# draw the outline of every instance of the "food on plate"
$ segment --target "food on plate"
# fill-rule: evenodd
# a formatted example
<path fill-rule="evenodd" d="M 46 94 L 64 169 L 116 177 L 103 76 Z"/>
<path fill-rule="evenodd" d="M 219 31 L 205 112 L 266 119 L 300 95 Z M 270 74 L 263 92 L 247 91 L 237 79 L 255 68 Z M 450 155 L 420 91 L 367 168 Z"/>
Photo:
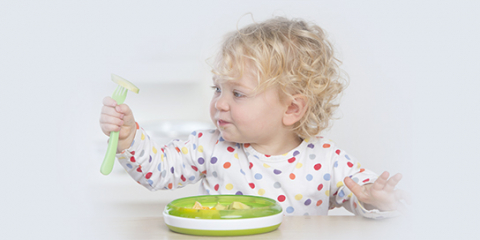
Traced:
<path fill-rule="evenodd" d="M 207 210 L 209 209 L 214 210 L 232 210 L 247 209 L 251 209 L 251 207 L 241 202 L 234 201 L 229 205 L 226 206 L 221 204 L 218 201 L 217 204 L 213 207 L 211 208 L 207 206 L 201 206 L 203 205 L 199 202 L 197 200 L 192 208 L 192 209 Z"/>

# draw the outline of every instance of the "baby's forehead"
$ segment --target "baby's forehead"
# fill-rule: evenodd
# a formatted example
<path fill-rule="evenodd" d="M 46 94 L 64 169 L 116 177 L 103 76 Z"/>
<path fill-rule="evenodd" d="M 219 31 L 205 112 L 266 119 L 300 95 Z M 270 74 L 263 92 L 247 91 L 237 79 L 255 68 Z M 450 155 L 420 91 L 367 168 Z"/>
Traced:
<path fill-rule="evenodd" d="M 256 79 L 249 78 L 245 76 L 240 78 L 227 78 L 216 76 L 215 75 L 212 79 L 213 83 L 219 85 L 227 85 L 235 87 L 237 87 L 236 86 L 254 90 L 258 85 L 258 83 Z"/>

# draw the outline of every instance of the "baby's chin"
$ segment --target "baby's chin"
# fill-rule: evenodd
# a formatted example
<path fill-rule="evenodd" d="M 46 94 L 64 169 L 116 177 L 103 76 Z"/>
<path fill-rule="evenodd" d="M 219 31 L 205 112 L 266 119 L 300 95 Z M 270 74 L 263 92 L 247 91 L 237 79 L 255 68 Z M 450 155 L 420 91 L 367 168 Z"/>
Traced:
<path fill-rule="evenodd" d="M 225 132 L 223 128 L 221 127 L 217 127 L 217 128 L 219 131 L 221 136 L 226 142 L 241 143 L 248 143 L 245 140 L 240 137 L 232 135 L 231 133 Z"/>

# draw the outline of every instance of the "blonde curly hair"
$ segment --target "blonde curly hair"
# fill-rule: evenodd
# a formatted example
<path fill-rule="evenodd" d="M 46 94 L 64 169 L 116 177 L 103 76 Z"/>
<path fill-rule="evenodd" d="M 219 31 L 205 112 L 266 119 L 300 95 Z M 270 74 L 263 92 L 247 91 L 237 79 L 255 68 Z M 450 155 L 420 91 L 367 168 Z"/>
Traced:
<path fill-rule="evenodd" d="M 299 19 L 289 20 L 283 17 L 276 17 L 260 23 L 254 23 L 236 31 L 227 34 L 211 72 L 223 80 L 232 80 L 241 78 L 246 70 L 254 72 L 259 84 L 257 90 L 261 91 L 271 87 L 279 87 L 281 99 L 290 98 L 295 94 L 301 94 L 307 98 L 307 111 L 301 120 L 294 124 L 293 129 L 301 138 L 308 138 L 318 134 L 323 130 L 329 127 L 334 111 L 339 106 L 335 101 L 346 85 L 342 83 L 342 79 L 339 67 L 340 61 L 335 58 L 332 45 L 326 38 L 324 31 L 318 26 Z"/>

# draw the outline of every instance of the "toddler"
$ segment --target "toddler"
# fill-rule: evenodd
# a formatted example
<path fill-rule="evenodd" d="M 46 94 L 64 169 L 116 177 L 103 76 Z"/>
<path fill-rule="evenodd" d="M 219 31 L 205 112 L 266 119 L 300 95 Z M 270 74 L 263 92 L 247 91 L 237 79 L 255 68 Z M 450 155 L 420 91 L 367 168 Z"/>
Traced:
<path fill-rule="evenodd" d="M 120 131 L 117 158 L 133 179 L 150 190 L 173 189 L 200 181 L 200 194 L 228 194 L 264 196 L 277 200 L 284 210 L 284 215 L 326 215 L 329 209 L 342 206 L 351 212 L 371 218 L 381 218 L 395 215 L 405 194 L 394 188 L 401 179 L 400 173 L 390 178 L 387 171 L 379 176 L 363 168 L 355 158 L 332 142 L 316 135 L 327 128 L 336 106 L 335 99 L 344 88 L 339 76 L 338 61 L 334 56 L 332 47 L 321 28 L 300 20 L 289 20 L 279 16 L 261 23 L 255 23 L 227 35 L 213 66 L 213 96 L 210 107 L 210 115 L 217 129 L 193 131 L 186 141 L 174 140 L 167 145 L 157 145 L 134 119 L 132 112 L 126 104 L 117 105 L 109 96 L 104 99 L 100 123 L 103 132 L 107 135 L 112 131 Z"/>

